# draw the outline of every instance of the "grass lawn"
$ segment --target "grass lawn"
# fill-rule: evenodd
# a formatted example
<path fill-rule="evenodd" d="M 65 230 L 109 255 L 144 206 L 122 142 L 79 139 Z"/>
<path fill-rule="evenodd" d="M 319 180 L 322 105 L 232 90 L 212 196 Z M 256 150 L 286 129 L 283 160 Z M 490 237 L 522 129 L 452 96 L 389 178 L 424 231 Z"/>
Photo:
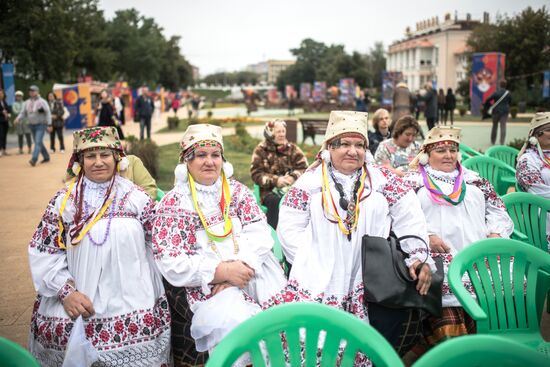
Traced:
<path fill-rule="evenodd" d="M 239 123 L 243 123 L 248 126 L 253 125 L 263 125 L 266 123 L 253 118 L 249 118 L 243 117 L 245 118 L 236 119 L 236 118 L 232 119 L 228 122 L 224 119 L 213 119 L 209 120 L 209 123 L 223 127 L 235 127 Z M 180 121 L 177 128 L 171 129 L 165 127 L 157 131 L 157 133 L 167 133 L 184 132 L 187 128 L 189 123 L 189 119 L 180 119 Z M 199 121 L 203 122 L 204 118 Z"/>

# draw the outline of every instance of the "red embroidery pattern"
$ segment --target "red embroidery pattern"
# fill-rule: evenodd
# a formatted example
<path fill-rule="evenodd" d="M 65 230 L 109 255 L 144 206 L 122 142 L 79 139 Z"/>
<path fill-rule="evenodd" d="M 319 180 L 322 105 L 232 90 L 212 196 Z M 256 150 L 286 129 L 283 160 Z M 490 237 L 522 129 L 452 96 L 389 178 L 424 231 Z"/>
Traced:
<path fill-rule="evenodd" d="M 76 291 L 75 287 L 71 284 L 69 283 L 65 283 L 62 288 L 58 291 L 58 299 L 60 300 L 61 304 L 68 296 Z"/>
<path fill-rule="evenodd" d="M 399 177 L 385 167 L 378 167 L 387 180 L 387 183 L 379 187 L 378 191 L 382 193 L 386 199 L 390 207 L 396 203 L 404 196 L 409 192 L 413 190 L 412 189 L 409 184 L 408 184 Z"/>
<path fill-rule="evenodd" d="M 475 180 L 470 183 L 479 188 L 483 192 L 486 202 L 497 208 L 505 210 L 505 206 L 503 202 L 487 179 L 479 177 L 481 178 Z"/>
<path fill-rule="evenodd" d="M 526 192 L 532 185 L 537 184 L 544 184 L 541 173 L 541 170 L 537 170 L 532 167 L 529 167 L 526 157 L 522 156 L 519 160 L 517 165 L 516 172 L 516 178 L 518 182 Z"/>
<path fill-rule="evenodd" d="M 84 321 L 86 336 L 98 351 L 108 351 L 128 345 L 154 340 L 170 328 L 170 314 L 166 297 L 159 298 L 153 308 L 145 310 L 139 310 L 123 315 L 107 318 L 94 318 Z M 64 350 L 73 327 L 73 321 L 68 318 L 46 317 L 37 313 L 40 297 L 35 304 L 32 321 L 31 330 L 35 339 L 45 348 L 57 350 Z"/>
<path fill-rule="evenodd" d="M 307 191 L 295 187 L 291 187 L 287 193 L 284 198 L 283 205 L 291 208 L 303 211 L 308 211 L 310 203 L 310 196 Z"/>

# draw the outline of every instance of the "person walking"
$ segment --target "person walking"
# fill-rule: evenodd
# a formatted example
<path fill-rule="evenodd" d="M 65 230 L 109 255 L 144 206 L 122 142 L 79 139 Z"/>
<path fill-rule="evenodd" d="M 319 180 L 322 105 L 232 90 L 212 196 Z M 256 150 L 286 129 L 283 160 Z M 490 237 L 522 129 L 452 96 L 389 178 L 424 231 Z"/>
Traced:
<path fill-rule="evenodd" d="M 493 123 L 491 133 L 491 144 L 495 145 L 498 126 L 500 123 L 500 145 L 505 145 L 506 129 L 506 125 L 512 99 L 510 92 L 506 89 L 507 83 L 504 79 L 500 83 L 500 89 L 495 92 L 486 100 L 485 104 L 489 106 L 489 113 L 492 114 L 492 119 Z"/>
<path fill-rule="evenodd" d="M 440 88 L 437 96 L 438 106 L 438 117 L 437 119 L 438 123 L 442 123 L 444 121 L 445 109 L 446 97 L 443 89 L 441 88 Z"/>
<path fill-rule="evenodd" d="M 50 161 L 50 157 L 48 152 L 43 143 L 43 138 L 46 131 L 51 132 L 52 126 L 51 112 L 48 104 L 39 94 L 39 88 L 35 85 L 31 85 L 29 88 L 29 94 L 30 98 L 26 101 L 21 112 L 14 122 L 19 123 L 23 119 L 27 119 L 34 141 L 34 149 L 29 163 L 31 166 L 35 166 L 38 160 L 39 155 L 42 153 L 43 159 L 40 163 L 46 163 Z"/>
<path fill-rule="evenodd" d="M 11 107 L 7 104 L 6 97 L 4 90 L 0 88 L 0 156 L 4 155 L 8 155 L 6 151 L 7 135 L 9 127 L 9 118 L 11 114 Z"/>
<path fill-rule="evenodd" d="M 49 92 L 47 96 L 52 118 L 52 128 L 50 132 L 50 152 L 55 154 L 55 136 L 57 135 L 59 141 L 60 147 L 60 152 L 64 153 L 65 148 L 63 135 L 64 121 L 63 117 L 64 111 L 63 104 L 61 100 L 57 98 L 53 92 Z"/>
<path fill-rule="evenodd" d="M 448 88 L 447 93 L 445 99 L 445 112 L 444 123 L 446 126 L 448 118 L 450 117 L 450 126 L 452 127 L 454 123 L 454 111 L 456 107 L 456 98 L 453 92 L 452 88 Z"/>
<path fill-rule="evenodd" d="M 31 131 L 26 120 L 27 119 L 22 119 L 17 123 L 15 123 L 16 117 L 20 114 L 22 110 L 24 105 L 23 98 L 23 92 L 18 90 L 15 94 L 15 101 L 12 106 L 13 122 L 18 138 L 19 154 L 23 154 L 23 148 L 24 138 L 26 138 L 28 149 L 28 154 L 32 153 L 31 152 L 32 144 Z"/>
<path fill-rule="evenodd" d="M 427 82 L 425 85 L 426 94 L 424 95 L 423 99 L 425 102 L 425 109 L 424 113 L 426 118 L 426 121 L 428 126 L 428 130 L 430 130 L 434 127 L 437 120 L 438 110 L 438 99 L 436 91 L 433 88 L 431 83 Z"/>
<path fill-rule="evenodd" d="M 135 117 L 140 123 L 140 140 L 144 140 L 145 130 L 147 134 L 147 139 L 151 139 L 151 121 L 155 106 L 153 101 L 150 95 L 148 87 L 144 86 L 141 94 L 138 98 L 136 102 L 135 109 Z"/>

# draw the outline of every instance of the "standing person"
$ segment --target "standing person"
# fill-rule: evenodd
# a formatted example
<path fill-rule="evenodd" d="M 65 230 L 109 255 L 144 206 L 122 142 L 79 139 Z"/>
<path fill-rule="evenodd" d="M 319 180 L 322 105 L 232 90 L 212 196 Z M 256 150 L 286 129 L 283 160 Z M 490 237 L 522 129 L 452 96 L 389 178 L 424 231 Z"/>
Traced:
<path fill-rule="evenodd" d="M 13 122 L 18 138 L 19 154 L 23 154 L 23 148 L 24 138 L 26 139 L 28 150 L 28 154 L 32 153 L 31 152 L 32 144 L 31 131 L 29 127 L 26 119 L 22 119 L 16 123 L 16 117 L 20 114 L 22 110 L 24 105 L 23 98 L 23 92 L 18 90 L 15 94 L 15 101 L 12 107 L 12 111 L 14 116 L 14 122 Z"/>
<path fill-rule="evenodd" d="M 50 161 L 49 153 L 43 143 L 43 139 L 46 131 L 51 132 L 52 127 L 51 114 L 48 102 L 39 96 L 39 88 L 35 85 L 31 85 L 29 88 L 29 99 L 25 103 L 21 112 L 14 122 L 18 123 L 22 119 L 27 119 L 34 141 L 34 148 L 31 159 L 28 163 L 32 166 L 35 166 L 38 160 L 39 154 L 42 154 L 43 160 L 39 163 L 46 163 Z"/>
<path fill-rule="evenodd" d="M 550 200 L 550 111 L 543 113 L 536 113 L 535 117 L 531 120 L 531 125 L 528 135 L 528 139 L 522 148 L 518 156 L 518 161 L 516 171 L 516 177 L 523 190 Z M 548 249 L 550 252 L 550 213 L 547 214 L 546 229 L 548 244 Z"/>
<path fill-rule="evenodd" d="M 144 86 L 141 94 L 138 98 L 135 105 L 135 118 L 139 120 L 140 124 L 140 140 L 144 140 L 144 135 L 145 129 L 147 134 L 147 139 L 151 139 L 151 121 L 154 110 L 154 103 L 150 95 L 148 87 Z"/>
<path fill-rule="evenodd" d="M 442 88 L 440 88 L 437 96 L 438 106 L 438 122 L 441 123 L 444 121 L 445 114 L 445 110 L 446 98 L 444 91 Z"/>
<path fill-rule="evenodd" d="M 191 101 L 192 113 L 192 118 L 197 119 L 199 118 L 200 100 L 200 98 L 198 94 L 194 94 Z"/>
<path fill-rule="evenodd" d="M 97 126 L 107 127 L 108 126 L 112 126 L 116 128 L 120 139 L 124 141 L 124 136 L 116 111 L 113 101 L 107 90 L 102 90 L 100 94 L 100 101 L 97 106 L 96 111 L 96 116 L 98 116 L 98 121 Z"/>
<path fill-rule="evenodd" d="M 177 116 L 177 113 L 180 106 L 180 100 L 178 97 L 178 95 L 175 95 L 171 103 L 171 107 L 173 111 L 175 116 Z"/>
<path fill-rule="evenodd" d="M 113 102 L 115 110 L 116 115 L 121 125 L 125 125 L 125 112 L 124 114 L 125 105 L 122 97 L 120 95 L 118 96 L 114 96 L 113 98 Z"/>
<path fill-rule="evenodd" d="M 374 156 L 378 147 L 381 142 L 391 137 L 391 133 L 389 129 L 390 123 L 390 117 L 389 113 L 386 109 L 380 108 L 374 113 L 373 118 L 373 127 L 374 131 L 369 131 L 368 134 L 369 145 L 369 149 L 373 156 Z"/>
<path fill-rule="evenodd" d="M 294 92 L 292 92 L 289 97 L 288 104 L 288 116 L 292 116 L 295 115 L 295 112 L 294 112 L 296 104 L 296 100 Z"/>
<path fill-rule="evenodd" d="M 393 96 L 392 121 L 392 125 L 403 116 L 410 114 L 411 106 L 413 98 L 411 93 L 408 88 L 406 83 L 400 81 L 396 87 Z"/>
<path fill-rule="evenodd" d="M 47 96 L 48 101 L 51 113 L 52 123 L 52 128 L 50 132 L 50 152 L 55 154 L 55 138 L 57 134 L 59 142 L 60 148 L 60 152 L 64 153 L 65 148 L 64 143 L 63 131 L 64 125 L 64 118 L 63 120 L 64 109 L 62 101 L 56 97 L 56 96 L 53 92 L 49 92 Z"/>
<path fill-rule="evenodd" d="M 500 145 L 505 145 L 506 129 L 506 125 L 512 99 L 511 94 L 506 88 L 507 83 L 504 79 L 500 83 L 500 89 L 495 92 L 486 100 L 485 104 L 489 106 L 489 110 L 491 110 L 493 124 L 491 132 L 491 144 L 495 145 L 498 126 L 500 123 Z"/>
<path fill-rule="evenodd" d="M 99 354 L 98 366 L 168 366 L 170 357 L 170 315 L 161 277 L 154 263 L 151 242 L 151 232 L 154 202 L 144 191 L 117 173 L 120 167 L 127 164 L 115 127 L 94 127 L 74 132 L 73 153 L 68 164 L 68 174 L 73 177 L 69 186 L 59 191 L 50 202 L 38 227 L 29 244 L 29 259 L 33 282 L 38 294 L 32 317 L 29 349 L 42 366 L 60 367 L 63 362 L 68 339 L 75 320 L 82 315 L 86 336 Z"/>
<path fill-rule="evenodd" d="M 412 168 L 419 168 L 405 175 L 405 181 L 412 187 L 419 199 L 428 227 L 430 249 L 432 258 L 441 257 L 445 276 L 442 287 L 442 317 L 430 316 L 424 321 L 424 333 L 427 346 L 431 347 L 449 338 L 475 333 L 475 323 L 465 311 L 448 285 L 447 270 L 455 255 L 472 243 L 487 238 L 499 237 L 508 238 L 513 231 L 514 225 L 506 210 L 504 204 L 490 183 L 475 172 L 464 168 L 459 161 L 460 128 L 436 127 L 429 132 L 419 154 L 411 163 Z M 467 289 L 471 289 L 470 279 L 464 281 Z M 423 350 L 417 349 L 416 354 L 421 354 Z"/>
<path fill-rule="evenodd" d="M 278 119 L 266 123 L 264 131 L 265 140 L 254 149 L 250 171 L 252 179 L 260 188 L 260 197 L 261 201 L 267 208 L 267 222 L 276 230 L 279 218 L 279 207 L 280 201 L 288 189 L 303 173 L 307 167 L 307 160 L 301 149 L 295 144 L 288 141 L 286 137 L 286 122 Z"/>
<path fill-rule="evenodd" d="M 3 155 L 8 155 L 6 150 L 8 129 L 9 129 L 9 123 L 11 112 L 12 112 L 11 107 L 7 103 L 6 96 L 4 90 L 0 88 L 0 157 Z"/>
<path fill-rule="evenodd" d="M 446 126 L 448 117 L 450 117 L 450 126 L 452 127 L 454 123 L 454 111 L 456 107 L 456 98 L 453 92 L 452 88 L 448 88 L 446 97 L 445 98 L 445 114 L 444 123 Z"/>
<path fill-rule="evenodd" d="M 196 350 L 200 352 L 213 349 L 232 328 L 261 310 L 269 298 L 281 291 L 286 283 L 281 267 L 271 251 L 273 244 L 270 229 L 253 196 L 246 186 L 232 179 L 232 165 L 225 161 L 221 127 L 207 124 L 190 125 L 182 137 L 179 165 L 175 169 L 176 184 L 156 206 L 156 216 L 153 222 L 153 243 L 156 262 L 166 281 L 171 310 L 180 326 L 191 320 L 190 333 L 196 341 Z M 193 340 L 186 343 L 174 344 L 174 354 L 179 366 L 195 365 L 194 361 L 185 360 L 193 351 L 186 352 Z M 185 334 L 190 340 L 189 329 L 177 328 L 173 325 L 173 332 L 180 337 Z M 170 293 L 180 293 L 183 286 L 185 301 L 170 297 Z M 188 304 L 188 309 L 180 307 Z"/>
<path fill-rule="evenodd" d="M 366 163 L 365 158 L 368 147 L 368 114 L 354 111 L 331 111 L 324 142 L 318 160 L 299 178 L 286 195 L 280 213 L 280 219 L 277 231 L 285 257 L 292 265 L 287 287 L 280 295 L 279 302 L 313 301 L 329 305 L 346 311 L 378 328 L 393 344 L 404 345 L 401 352 L 405 353 L 415 338 L 407 341 L 412 326 L 408 329 L 413 311 L 395 312 L 378 305 L 365 305 L 361 263 L 361 244 L 364 234 L 388 238 L 391 229 L 398 237 L 406 235 L 416 235 L 427 240 L 426 224 L 418 199 L 409 186 L 387 169 Z M 401 242 L 403 250 L 412 256 L 405 261 L 413 280 L 418 280 L 417 289 L 420 294 L 426 294 L 431 282 L 431 269 L 436 270 L 433 261 L 428 255 L 425 243 L 415 238 L 409 238 Z M 361 357 L 355 360 L 361 366 L 368 362 Z M 419 266 L 426 259 L 429 266 Z M 395 333 L 388 331 L 396 325 Z M 414 273 L 420 270 L 419 277 Z"/>
<path fill-rule="evenodd" d="M 438 111 L 438 97 L 436 92 L 433 88 L 431 82 L 427 82 L 425 85 L 426 94 L 424 95 L 423 99 L 425 103 L 425 108 L 424 112 L 428 126 L 428 130 L 431 130 L 435 125 L 437 121 Z"/>

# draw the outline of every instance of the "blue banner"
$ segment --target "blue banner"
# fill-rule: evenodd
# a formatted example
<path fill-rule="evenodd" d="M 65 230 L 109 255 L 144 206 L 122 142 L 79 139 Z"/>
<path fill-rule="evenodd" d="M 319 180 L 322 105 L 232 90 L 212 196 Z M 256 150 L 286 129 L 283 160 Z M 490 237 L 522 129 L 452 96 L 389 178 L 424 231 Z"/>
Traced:
<path fill-rule="evenodd" d="M 543 90 L 543 98 L 547 98 L 550 97 L 550 70 L 545 70 L 547 71 L 544 71 Z"/>
<path fill-rule="evenodd" d="M 13 105 L 15 98 L 14 72 L 14 65 L 10 63 L 3 63 L 1 67 L 2 67 L 2 74 L 4 90 L 6 95 L 6 99 L 9 106 Z"/>
<path fill-rule="evenodd" d="M 383 106 L 393 106 L 393 95 L 395 87 L 399 82 L 403 80 L 403 76 L 402 72 L 387 71 L 383 71 L 382 76 L 383 81 L 382 84 L 382 102 L 381 100 Z"/>

